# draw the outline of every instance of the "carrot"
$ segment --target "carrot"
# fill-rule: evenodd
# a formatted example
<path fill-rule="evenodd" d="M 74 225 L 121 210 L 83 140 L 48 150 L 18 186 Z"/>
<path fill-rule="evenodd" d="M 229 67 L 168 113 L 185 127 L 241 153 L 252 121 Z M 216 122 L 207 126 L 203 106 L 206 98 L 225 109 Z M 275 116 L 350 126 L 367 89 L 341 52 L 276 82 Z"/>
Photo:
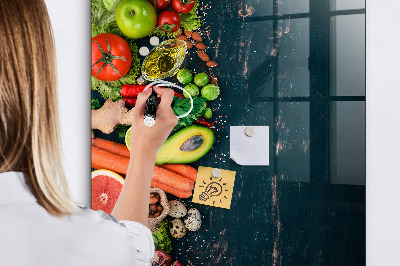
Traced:
<path fill-rule="evenodd" d="M 187 198 L 191 196 L 192 196 L 192 191 L 185 191 L 181 190 L 169 185 L 162 183 L 156 181 L 152 179 L 151 184 L 151 186 L 157 188 L 161 189 L 166 192 L 180 198 Z"/>
<path fill-rule="evenodd" d="M 155 166 L 153 171 L 152 180 L 153 180 L 159 183 L 163 183 L 164 184 L 175 188 L 184 191 L 192 191 L 194 186 L 194 182 L 191 180 L 183 176 L 158 166 Z"/>
<path fill-rule="evenodd" d="M 125 174 L 127 173 L 129 162 L 130 159 L 110 152 L 95 146 L 91 146 L 91 155 L 92 153 L 91 164 L 92 168 L 99 169 L 107 169 L 118 173 Z"/>
<path fill-rule="evenodd" d="M 162 164 L 164 165 L 160 165 L 160 167 L 164 168 L 181 175 L 195 182 L 196 182 L 197 176 L 197 170 L 193 167 L 189 165 L 181 164 Z"/>
<path fill-rule="evenodd" d="M 93 138 L 91 142 L 92 146 L 95 146 L 102 149 L 115 154 L 129 158 L 130 156 L 130 152 L 128 148 L 123 144 L 122 144 L 112 141 L 100 138 Z"/>
<path fill-rule="evenodd" d="M 106 169 L 120 173 L 126 175 L 129 164 L 130 159 L 126 157 L 122 156 L 92 145 L 91 147 L 92 155 L 92 160 L 91 164 L 92 168 L 99 169 Z M 168 186 L 170 191 L 174 191 L 174 190 L 190 192 L 190 194 L 194 187 L 194 182 L 191 180 L 183 176 L 169 170 L 156 166 L 155 166 L 153 170 L 152 180 L 160 184 Z"/>

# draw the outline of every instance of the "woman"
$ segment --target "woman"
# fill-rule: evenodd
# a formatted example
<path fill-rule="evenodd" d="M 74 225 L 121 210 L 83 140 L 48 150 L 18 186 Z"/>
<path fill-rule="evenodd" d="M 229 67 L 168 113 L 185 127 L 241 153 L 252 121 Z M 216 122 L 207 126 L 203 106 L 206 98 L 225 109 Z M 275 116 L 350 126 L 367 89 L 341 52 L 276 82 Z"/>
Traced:
<path fill-rule="evenodd" d="M 56 80 L 55 49 L 49 17 L 43 0 L 1 0 L 0 5 L 0 209 L 1 224 L 0 231 L 0 265 L 149 265 L 154 253 L 154 246 L 150 230 L 146 227 L 147 222 L 151 176 L 157 151 L 165 141 L 171 130 L 178 122 L 170 106 L 173 98 L 173 90 L 154 88 L 162 98 L 157 111 L 157 123 L 150 129 L 143 124 L 143 116 L 145 102 L 152 90 L 145 91 L 139 95 L 133 120 L 133 127 L 131 160 L 123 189 L 111 215 L 76 206 L 70 197 L 63 170 L 60 147 Z"/>

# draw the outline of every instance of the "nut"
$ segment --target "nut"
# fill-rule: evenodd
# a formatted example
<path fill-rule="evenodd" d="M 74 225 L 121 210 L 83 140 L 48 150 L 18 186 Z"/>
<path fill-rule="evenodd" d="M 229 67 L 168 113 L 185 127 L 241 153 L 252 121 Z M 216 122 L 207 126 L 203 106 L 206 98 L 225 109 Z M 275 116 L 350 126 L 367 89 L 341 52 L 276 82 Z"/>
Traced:
<path fill-rule="evenodd" d="M 191 42 L 187 40 L 186 39 L 186 44 L 188 49 L 191 49 L 193 46 L 192 42 Z"/>
<path fill-rule="evenodd" d="M 202 38 L 200 34 L 197 32 L 193 32 L 191 37 L 194 38 L 192 39 L 198 42 L 202 42 Z"/>
<path fill-rule="evenodd" d="M 184 31 L 184 33 L 188 39 L 189 38 L 192 36 L 192 32 L 190 31 Z"/>
<path fill-rule="evenodd" d="M 209 61 L 210 59 L 208 55 L 203 51 L 201 50 L 197 50 L 197 53 L 201 60 L 205 61 Z"/>
<path fill-rule="evenodd" d="M 201 42 L 197 42 L 195 45 L 196 48 L 202 50 L 203 50 L 207 48 L 208 47 Z"/>
<path fill-rule="evenodd" d="M 211 77 L 209 82 L 212 84 L 216 85 L 218 81 L 218 79 L 217 78 L 213 76 L 214 77 Z"/>
<path fill-rule="evenodd" d="M 212 68 L 213 67 L 219 66 L 218 65 L 218 63 L 212 60 L 209 60 L 206 64 L 207 66 Z"/>
<path fill-rule="evenodd" d="M 157 211 L 157 205 L 155 204 L 150 204 L 149 207 L 150 211 L 155 212 Z"/>
<path fill-rule="evenodd" d="M 184 35 L 181 35 L 176 38 L 177 39 L 186 41 L 187 39 L 188 38 Z"/>

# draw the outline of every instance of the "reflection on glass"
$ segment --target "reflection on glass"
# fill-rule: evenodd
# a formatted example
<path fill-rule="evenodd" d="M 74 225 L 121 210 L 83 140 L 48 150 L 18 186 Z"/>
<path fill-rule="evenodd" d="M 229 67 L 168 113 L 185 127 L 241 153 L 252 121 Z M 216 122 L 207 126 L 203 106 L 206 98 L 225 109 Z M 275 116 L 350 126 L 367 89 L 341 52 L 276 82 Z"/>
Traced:
<path fill-rule="evenodd" d="M 331 174 L 330 179 L 332 184 L 365 185 L 366 168 L 365 159 L 365 102 L 335 102 L 331 104 Z"/>
<path fill-rule="evenodd" d="M 278 1 L 278 9 L 280 14 L 291 14 L 304 13 L 308 13 L 309 11 L 309 0 L 284 0 L 282 1 Z"/>
<path fill-rule="evenodd" d="M 310 132 L 309 127 L 310 121 L 309 106 L 308 102 L 283 102 L 278 104 L 278 113 L 277 122 L 274 126 L 278 136 L 278 140 L 274 147 L 274 152 L 277 157 L 278 167 L 278 176 L 281 181 L 310 182 L 310 143 L 309 136 Z"/>
<path fill-rule="evenodd" d="M 363 13 L 358 15 L 347 15 L 332 17 L 331 22 L 331 80 L 332 84 L 331 89 L 331 95 L 338 96 L 365 96 L 365 16 Z"/>
<path fill-rule="evenodd" d="M 331 0 L 330 2 L 331 6 L 331 10 L 341 10 L 356 9 L 360 9 L 365 8 L 365 0 Z"/>
<path fill-rule="evenodd" d="M 244 65 L 244 74 L 247 78 L 247 82 L 250 90 L 252 93 L 250 97 L 252 101 L 257 101 L 256 97 L 269 97 L 273 96 L 273 82 L 272 80 L 273 68 L 276 61 L 276 57 L 271 55 L 273 48 L 273 42 L 272 38 L 273 34 L 273 21 L 262 21 L 260 22 L 250 22 L 245 24 L 246 32 L 250 32 L 254 33 L 257 32 L 257 34 L 251 34 L 241 43 L 239 45 L 244 48 L 238 56 L 238 61 Z"/>
<path fill-rule="evenodd" d="M 240 3 L 238 13 L 239 17 L 248 17 L 269 16 L 273 15 L 273 1 L 271 0 L 265 1 L 267 0 L 247 0 L 243 1 L 240 1 Z"/>
<path fill-rule="evenodd" d="M 279 40 L 279 78 L 278 76 L 279 84 L 279 97 L 291 97 L 308 96 L 309 94 L 310 76 L 308 68 L 309 46 L 309 19 L 302 19 L 280 20 L 278 24 Z"/>

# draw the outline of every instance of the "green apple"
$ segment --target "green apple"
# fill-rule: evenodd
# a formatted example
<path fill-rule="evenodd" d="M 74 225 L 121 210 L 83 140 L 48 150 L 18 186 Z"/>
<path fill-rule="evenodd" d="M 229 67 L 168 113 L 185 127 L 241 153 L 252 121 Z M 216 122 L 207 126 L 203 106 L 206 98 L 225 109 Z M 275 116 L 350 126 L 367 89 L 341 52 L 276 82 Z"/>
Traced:
<path fill-rule="evenodd" d="M 116 18 L 117 24 L 122 33 L 131 38 L 138 39 L 147 36 L 152 33 L 156 25 L 157 17 L 156 12 L 153 6 L 149 1 L 145 0 L 122 0 L 118 6 L 116 13 Z"/>

